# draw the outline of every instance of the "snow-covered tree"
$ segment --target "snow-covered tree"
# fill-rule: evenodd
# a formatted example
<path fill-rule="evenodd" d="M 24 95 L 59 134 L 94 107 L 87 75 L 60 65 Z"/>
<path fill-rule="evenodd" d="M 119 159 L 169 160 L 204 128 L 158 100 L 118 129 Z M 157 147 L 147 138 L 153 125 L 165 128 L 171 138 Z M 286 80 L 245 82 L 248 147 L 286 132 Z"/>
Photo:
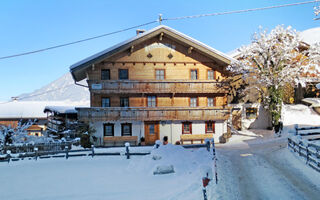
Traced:
<path fill-rule="evenodd" d="M 315 6 L 314 9 L 314 13 L 317 17 L 320 13 L 320 6 Z"/>
<path fill-rule="evenodd" d="M 7 126 L 1 125 L 0 128 L 0 151 L 2 150 L 4 146 L 9 145 L 13 145 L 25 143 L 43 143 L 51 141 L 54 141 L 50 138 L 44 137 L 40 137 L 29 135 L 28 134 L 27 129 L 34 124 L 35 121 L 29 120 L 28 121 L 23 123 L 22 121 L 19 121 L 18 126 L 14 128 L 10 126 L 11 125 Z"/>
<path fill-rule="evenodd" d="M 260 29 L 260 31 L 253 36 L 252 44 L 243 47 L 239 49 L 240 53 L 240 58 L 237 62 L 233 62 L 229 67 L 230 70 L 236 73 L 243 74 L 243 78 L 248 82 L 250 88 L 256 88 L 259 92 L 262 98 L 262 103 L 268 108 L 271 115 L 272 123 L 273 126 L 278 125 L 281 115 L 281 110 L 283 102 L 282 96 L 284 87 L 289 84 L 293 86 L 304 81 L 301 78 L 303 74 L 310 73 L 311 70 L 317 73 L 320 71 L 317 63 L 319 60 L 319 54 L 320 50 L 319 45 L 309 46 L 301 41 L 298 33 L 290 27 L 286 28 L 282 26 L 278 26 L 269 33 L 267 31 Z"/>

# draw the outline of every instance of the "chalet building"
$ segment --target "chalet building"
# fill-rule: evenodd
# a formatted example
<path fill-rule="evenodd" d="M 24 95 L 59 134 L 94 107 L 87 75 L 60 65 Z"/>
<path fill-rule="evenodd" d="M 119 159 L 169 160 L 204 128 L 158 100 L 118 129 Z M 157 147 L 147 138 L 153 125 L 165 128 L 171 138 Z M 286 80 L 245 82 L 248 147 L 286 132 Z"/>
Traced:
<path fill-rule="evenodd" d="M 75 81 L 87 80 L 90 92 L 90 107 L 84 108 L 77 108 L 79 120 L 86 122 L 95 128 L 98 140 L 96 145 L 114 145 L 118 141 L 133 141 L 136 145 L 143 136 L 147 145 L 151 144 L 167 135 L 169 142 L 174 143 L 184 138 L 202 139 L 208 137 L 214 137 L 217 141 L 220 136 L 227 131 L 227 120 L 230 114 L 230 110 L 227 106 L 227 97 L 229 86 L 226 80 L 229 74 L 226 68 L 230 63 L 232 58 L 186 35 L 166 26 L 160 26 L 145 32 L 138 31 L 136 36 L 79 62 L 71 66 L 70 70 Z"/>

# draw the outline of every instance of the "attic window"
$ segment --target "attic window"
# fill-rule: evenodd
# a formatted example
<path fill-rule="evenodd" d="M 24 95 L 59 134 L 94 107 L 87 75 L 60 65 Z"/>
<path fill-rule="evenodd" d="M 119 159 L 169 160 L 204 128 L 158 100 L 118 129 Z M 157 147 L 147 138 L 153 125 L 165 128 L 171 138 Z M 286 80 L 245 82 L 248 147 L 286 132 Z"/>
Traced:
<path fill-rule="evenodd" d="M 151 53 L 150 52 L 147 56 L 149 59 L 153 57 Z"/>
<path fill-rule="evenodd" d="M 168 56 L 169 59 L 172 59 L 173 57 L 174 56 L 170 53 Z"/>

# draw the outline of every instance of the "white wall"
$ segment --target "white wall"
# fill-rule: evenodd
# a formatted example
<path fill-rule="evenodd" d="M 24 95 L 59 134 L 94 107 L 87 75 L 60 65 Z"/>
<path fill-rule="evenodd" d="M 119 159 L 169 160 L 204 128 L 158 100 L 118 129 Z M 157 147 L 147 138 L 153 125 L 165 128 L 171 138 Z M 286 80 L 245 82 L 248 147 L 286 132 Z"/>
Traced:
<path fill-rule="evenodd" d="M 98 145 L 102 145 L 103 137 L 103 124 L 108 123 L 113 123 L 114 125 L 114 136 L 121 136 L 121 124 L 124 123 L 132 123 L 132 136 L 138 136 L 138 142 L 140 141 L 140 137 L 143 136 L 144 136 L 144 123 L 139 121 L 130 121 L 126 122 L 112 121 L 104 122 L 106 121 L 98 121 L 91 124 L 91 126 L 93 126 L 95 128 L 96 132 L 94 135 L 101 139 L 98 141 Z"/>
<path fill-rule="evenodd" d="M 91 124 L 96 130 L 95 136 L 99 138 L 98 144 L 102 146 L 103 136 L 103 123 L 114 123 L 114 132 L 115 136 L 121 136 L 121 123 L 132 123 L 132 136 L 138 136 L 138 143 L 141 137 L 145 137 L 144 134 L 144 122 L 138 121 L 127 122 L 111 121 L 105 122 L 99 121 Z M 180 137 L 182 133 L 182 121 L 167 121 L 165 122 L 160 122 L 159 127 L 160 135 L 160 139 L 162 142 L 163 136 L 167 136 L 169 142 L 174 144 L 178 141 L 180 141 Z M 218 142 L 221 135 L 227 131 L 227 123 L 223 121 L 216 121 L 215 126 L 215 132 L 214 136 L 215 142 Z M 205 134 L 205 121 L 192 121 L 192 134 Z"/>

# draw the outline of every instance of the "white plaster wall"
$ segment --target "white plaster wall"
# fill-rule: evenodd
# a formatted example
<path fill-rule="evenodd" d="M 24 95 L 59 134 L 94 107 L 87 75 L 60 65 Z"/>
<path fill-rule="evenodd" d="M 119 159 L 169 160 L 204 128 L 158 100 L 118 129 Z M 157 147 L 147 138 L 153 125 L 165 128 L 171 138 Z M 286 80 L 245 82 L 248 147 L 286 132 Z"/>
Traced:
<path fill-rule="evenodd" d="M 175 141 L 180 141 L 180 137 L 182 133 L 182 121 L 179 121 L 175 122 L 167 122 L 163 126 L 160 122 L 160 140 L 162 140 L 164 136 L 168 136 L 169 142 L 174 144 L 177 142 Z M 227 123 L 223 121 L 216 121 L 215 128 L 215 132 L 214 136 L 215 142 L 219 142 L 219 138 L 223 133 L 227 131 Z M 205 134 L 205 122 L 203 121 L 198 121 L 196 122 L 192 122 L 192 133 L 195 134 Z"/>
<path fill-rule="evenodd" d="M 215 143 L 218 143 L 219 142 L 219 138 L 223 133 L 227 132 L 227 123 L 223 121 L 216 121 L 215 126 L 215 132 L 214 137 Z"/>
<path fill-rule="evenodd" d="M 172 128 L 172 123 L 170 122 L 160 122 L 159 128 L 160 134 L 159 138 L 162 142 L 164 136 L 167 136 L 168 137 L 168 141 L 169 143 L 173 143 L 172 141 L 171 132 L 172 134 L 171 126 Z"/>
<path fill-rule="evenodd" d="M 139 142 L 142 135 L 144 138 L 144 123 L 140 121 L 136 121 L 130 122 L 131 121 L 126 122 L 114 121 L 98 121 L 91 124 L 91 126 L 93 126 L 95 128 L 96 132 L 94 135 L 98 138 L 99 138 L 97 143 L 99 144 L 97 145 L 102 145 L 103 137 L 103 124 L 106 123 L 113 123 L 114 125 L 114 136 L 121 136 L 121 124 L 124 123 L 132 123 L 132 136 L 138 136 L 138 142 Z"/>
<path fill-rule="evenodd" d="M 103 137 L 103 123 L 114 123 L 114 136 L 121 136 L 121 123 L 132 123 L 132 136 L 138 136 L 138 143 L 141 137 L 144 137 L 144 122 L 140 121 L 127 122 L 113 121 L 109 121 L 107 122 L 103 121 L 99 121 L 91 124 L 96 130 L 95 136 L 98 138 L 98 145 L 102 145 Z M 159 127 L 160 134 L 159 138 L 162 142 L 163 137 L 167 135 L 169 142 L 174 144 L 178 141 L 180 141 L 180 137 L 182 133 L 182 121 L 171 122 L 171 121 L 160 122 Z M 219 142 L 219 137 L 225 132 L 227 131 L 227 123 L 223 121 L 216 121 L 215 126 L 215 132 L 214 136 L 215 142 Z M 205 134 L 205 121 L 192 121 L 192 134 Z"/>
<path fill-rule="evenodd" d="M 182 133 L 182 126 L 181 122 L 174 122 L 172 125 L 172 143 L 174 144 L 178 141 L 180 141 L 180 136 Z"/>

